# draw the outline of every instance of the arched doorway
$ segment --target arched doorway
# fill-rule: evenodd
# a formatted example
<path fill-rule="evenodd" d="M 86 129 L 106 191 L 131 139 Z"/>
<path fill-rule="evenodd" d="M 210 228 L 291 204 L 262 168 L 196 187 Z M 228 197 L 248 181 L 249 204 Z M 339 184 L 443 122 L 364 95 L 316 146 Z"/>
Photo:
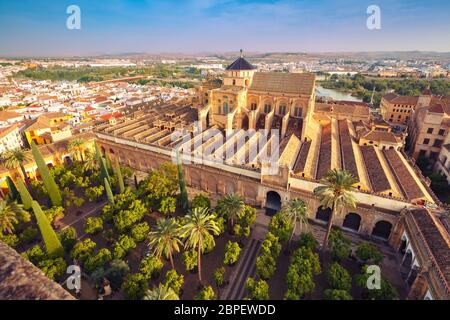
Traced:
<path fill-rule="evenodd" d="M 70 156 L 65 156 L 64 159 L 64 164 L 67 165 L 71 165 L 72 163 L 72 158 L 71 160 Z"/>
<path fill-rule="evenodd" d="M 343 224 L 343 227 L 357 232 L 358 231 L 359 231 L 361 219 L 361 216 L 355 213 L 348 213 L 345 217 Z"/>
<path fill-rule="evenodd" d="M 280 210 L 281 210 L 281 197 L 277 192 L 273 191 L 268 191 L 266 197 L 266 207 L 265 205 L 267 215 L 271 216 L 273 215 Z"/>
<path fill-rule="evenodd" d="M 329 208 L 323 208 L 322 206 L 318 208 L 316 214 L 316 219 L 324 222 L 328 222 L 331 216 L 332 210 Z"/>
<path fill-rule="evenodd" d="M 249 128 L 249 119 L 247 115 L 245 114 L 243 114 L 242 119 L 242 123 L 241 128 L 244 130 L 248 130 Z"/>
<path fill-rule="evenodd" d="M 388 239 L 390 235 L 392 227 L 392 224 L 389 222 L 382 220 L 383 221 L 378 221 L 375 225 L 375 226 L 372 232 L 372 236 L 378 237 L 384 239 Z"/>

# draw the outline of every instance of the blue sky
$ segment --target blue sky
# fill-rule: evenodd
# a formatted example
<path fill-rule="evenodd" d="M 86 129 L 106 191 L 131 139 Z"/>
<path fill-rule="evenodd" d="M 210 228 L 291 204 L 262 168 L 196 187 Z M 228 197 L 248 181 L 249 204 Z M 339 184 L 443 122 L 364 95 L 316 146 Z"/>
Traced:
<path fill-rule="evenodd" d="M 304 51 L 309 52 L 342 51 L 374 51 L 411 50 L 450 51 L 450 1 L 446 0 L 279 0 L 179 0 L 68 0 L 0 0 L 0 55 L 43 55 L 85 55 L 111 53 L 136 52 L 158 53 L 167 52 L 187 53 L 236 51 L 242 48 L 246 51 Z M 81 8 L 81 30 L 68 30 L 66 26 L 66 8 L 73 3 Z M 368 30 L 366 26 L 367 7 L 373 3 L 381 8 L 381 30 Z"/>

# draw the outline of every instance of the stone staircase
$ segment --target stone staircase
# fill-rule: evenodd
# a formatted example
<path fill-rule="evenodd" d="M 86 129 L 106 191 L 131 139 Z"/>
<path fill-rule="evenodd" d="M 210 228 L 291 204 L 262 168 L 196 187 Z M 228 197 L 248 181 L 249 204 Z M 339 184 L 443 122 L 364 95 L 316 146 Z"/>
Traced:
<path fill-rule="evenodd" d="M 245 297 L 245 293 L 246 281 L 248 277 L 254 276 L 256 267 L 256 259 L 261 243 L 261 241 L 257 239 L 250 239 L 244 252 L 231 276 L 229 285 L 225 289 L 222 293 L 220 297 L 221 300 L 239 300 Z"/>

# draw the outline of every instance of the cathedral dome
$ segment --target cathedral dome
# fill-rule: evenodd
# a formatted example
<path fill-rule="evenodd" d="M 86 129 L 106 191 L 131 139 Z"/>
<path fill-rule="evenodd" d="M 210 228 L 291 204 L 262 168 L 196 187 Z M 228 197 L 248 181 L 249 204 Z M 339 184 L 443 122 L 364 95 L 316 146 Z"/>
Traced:
<path fill-rule="evenodd" d="M 258 69 L 242 57 L 242 49 L 241 52 L 241 56 L 232 63 L 225 69 L 228 70 L 232 70 L 236 71 L 243 70 L 253 70 Z"/>

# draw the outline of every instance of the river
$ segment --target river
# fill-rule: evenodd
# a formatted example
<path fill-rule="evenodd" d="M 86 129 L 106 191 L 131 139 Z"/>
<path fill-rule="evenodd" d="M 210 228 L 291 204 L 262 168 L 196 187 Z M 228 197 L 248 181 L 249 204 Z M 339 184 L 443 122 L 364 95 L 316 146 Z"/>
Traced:
<path fill-rule="evenodd" d="M 363 100 L 356 97 L 355 97 L 348 93 L 342 92 L 336 90 L 324 88 L 321 86 L 316 86 L 316 96 L 319 97 L 331 98 L 334 100 L 338 100 L 355 101 L 360 102 Z"/>

